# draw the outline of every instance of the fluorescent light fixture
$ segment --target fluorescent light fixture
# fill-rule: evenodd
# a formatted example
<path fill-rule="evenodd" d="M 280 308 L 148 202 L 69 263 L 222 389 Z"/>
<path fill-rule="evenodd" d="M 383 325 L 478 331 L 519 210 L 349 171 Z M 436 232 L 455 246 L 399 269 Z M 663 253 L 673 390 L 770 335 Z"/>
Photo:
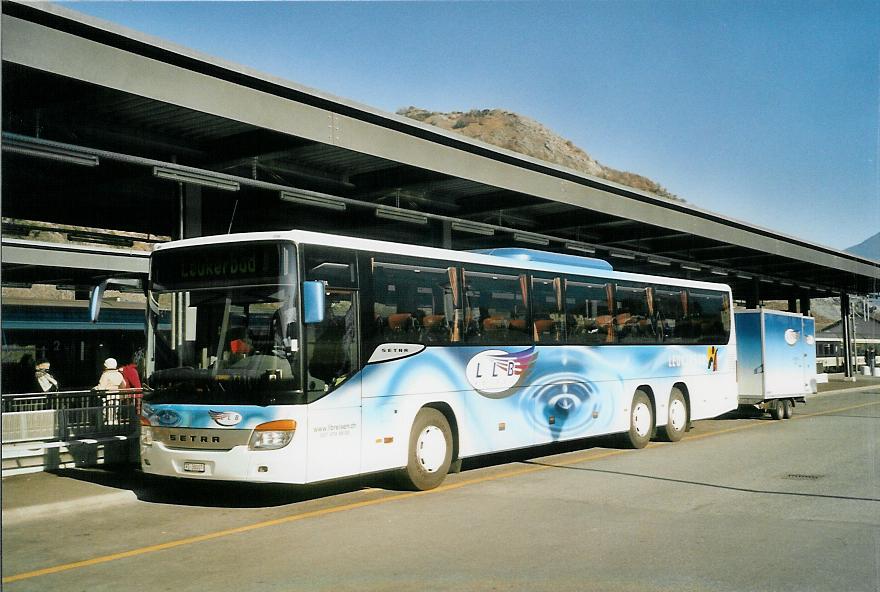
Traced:
<path fill-rule="evenodd" d="M 761 279 L 760 277 L 760 282 L 767 283 L 773 283 L 774 281 L 773 279 L 767 278 L 762 277 Z"/>
<path fill-rule="evenodd" d="M 711 269 L 711 273 L 717 275 L 725 276 L 729 274 L 724 270 L 718 269 Z"/>
<path fill-rule="evenodd" d="M 649 258 L 646 260 L 650 263 L 658 265 L 667 266 L 671 266 L 671 261 L 652 258 Z"/>
<path fill-rule="evenodd" d="M 329 196 L 313 195 L 306 193 L 295 193 L 281 190 L 280 195 L 281 200 L 288 202 L 319 207 L 329 209 L 340 211 L 346 210 L 346 203 L 340 199 Z"/>
<path fill-rule="evenodd" d="M 753 279 L 753 276 L 748 275 L 740 273 L 736 273 L 735 276 L 741 279 L 749 280 Z"/>
<path fill-rule="evenodd" d="M 565 242 L 565 248 L 569 250 L 591 254 L 595 254 L 596 250 L 593 248 L 582 243 L 572 242 Z"/>
<path fill-rule="evenodd" d="M 610 256 L 617 258 L 631 260 L 635 260 L 636 256 L 634 254 L 619 252 L 609 252 Z"/>
<path fill-rule="evenodd" d="M 25 139 L 14 138 L 8 139 L 4 137 L 2 147 L 4 151 L 84 166 L 96 167 L 99 163 L 98 156 L 74 149 L 57 147 Z"/>
<path fill-rule="evenodd" d="M 156 166 L 153 169 L 153 175 L 159 178 L 186 183 L 193 184 L 205 187 L 229 191 L 237 191 L 241 188 L 238 182 L 204 171 L 196 171 L 180 170 L 175 168 Z"/>
<path fill-rule="evenodd" d="M 681 264 L 680 267 L 685 270 L 696 271 L 698 272 L 702 270 L 702 268 L 698 266 L 696 266 L 685 264 Z"/>
<path fill-rule="evenodd" d="M 785 281 L 783 281 L 778 282 L 782 285 L 791 287 L 791 286 L 795 285 L 791 282 Z"/>
<path fill-rule="evenodd" d="M 545 246 L 549 244 L 549 239 L 539 236 L 531 234 L 515 232 L 513 236 L 516 241 L 539 245 Z"/>
<path fill-rule="evenodd" d="M 495 230 L 490 226 L 477 223 L 463 222 L 452 222 L 451 227 L 453 230 L 486 236 L 492 236 L 495 234 Z"/>
<path fill-rule="evenodd" d="M 428 220 L 427 216 L 414 212 L 380 207 L 377 208 L 375 213 L 376 217 L 398 221 L 420 224 L 427 224 Z"/>

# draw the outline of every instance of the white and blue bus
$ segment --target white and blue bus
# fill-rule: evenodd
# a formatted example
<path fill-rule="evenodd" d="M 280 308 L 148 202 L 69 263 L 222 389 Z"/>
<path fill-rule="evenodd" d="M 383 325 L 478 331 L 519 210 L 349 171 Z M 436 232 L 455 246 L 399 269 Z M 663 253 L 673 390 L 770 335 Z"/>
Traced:
<path fill-rule="evenodd" d="M 148 381 L 141 418 L 141 463 L 145 473 L 188 478 L 301 484 L 394 469 L 409 488 L 434 488 L 466 457 L 618 432 L 629 447 L 641 448 L 655 436 L 671 441 L 680 440 L 692 420 L 716 416 L 737 407 L 736 352 L 730 289 L 725 285 L 617 272 L 599 259 L 521 249 L 463 252 L 300 231 L 287 231 L 188 239 L 160 245 L 152 255 L 148 293 L 150 325 Z"/>

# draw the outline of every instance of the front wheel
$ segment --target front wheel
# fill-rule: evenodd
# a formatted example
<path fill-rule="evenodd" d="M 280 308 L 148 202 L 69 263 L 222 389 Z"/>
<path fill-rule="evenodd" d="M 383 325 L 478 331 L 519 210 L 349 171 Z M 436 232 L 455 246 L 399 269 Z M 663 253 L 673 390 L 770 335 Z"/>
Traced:
<path fill-rule="evenodd" d="M 422 408 L 417 415 L 411 430 L 407 466 L 400 473 L 401 482 L 407 489 L 426 490 L 436 488 L 445 478 L 451 466 L 453 446 L 451 429 L 445 416 L 438 410 L 431 408 Z"/>
<path fill-rule="evenodd" d="M 673 388 L 670 397 L 668 408 L 668 417 L 666 425 L 661 430 L 661 436 L 666 440 L 670 442 L 676 442 L 682 439 L 687 429 L 689 418 L 689 412 L 685 398 L 682 392 L 677 388 Z"/>
<path fill-rule="evenodd" d="M 631 404 L 630 413 L 630 426 L 628 431 L 624 435 L 624 444 L 629 447 L 637 449 L 644 448 L 650 441 L 652 435 L 654 424 L 654 415 L 653 408 L 647 394 L 642 391 L 636 391 Z"/>

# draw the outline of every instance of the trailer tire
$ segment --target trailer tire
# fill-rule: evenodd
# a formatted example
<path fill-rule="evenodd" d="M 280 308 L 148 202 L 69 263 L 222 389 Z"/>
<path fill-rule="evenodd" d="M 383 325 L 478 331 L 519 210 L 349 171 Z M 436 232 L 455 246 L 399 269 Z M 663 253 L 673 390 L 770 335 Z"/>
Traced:
<path fill-rule="evenodd" d="M 684 395 L 679 388 L 675 387 L 671 390 L 668 408 L 668 416 L 666 425 L 660 429 L 662 439 L 671 442 L 676 442 L 681 440 L 688 428 L 690 418 L 689 411 Z"/>
<path fill-rule="evenodd" d="M 784 419 L 784 407 L 781 400 L 778 399 L 771 402 L 769 409 L 770 415 L 772 419 L 776 420 L 780 420 Z"/>
<path fill-rule="evenodd" d="M 630 415 L 629 430 L 623 434 L 623 442 L 626 447 L 637 449 L 644 448 L 650 441 L 653 433 L 654 425 L 654 411 L 650 400 L 647 394 L 641 390 L 637 390 L 634 395 L 630 408 Z"/>
<path fill-rule="evenodd" d="M 446 417 L 436 409 L 426 407 L 421 409 L 416 416 L 411 429 L 407 465 L 398 475 L 402 486 L 408 489 L 424 491 L 435 488 L 440 485 L 448 473 L 451 465 L 453 449 L 452 431 Z"/>
<path fill-rule="evenodd" d="M 783 402 L 783 415 L 784 419 L 788 419 L 792 418 L 794 411 L 794 407 L 795 405 L 793 400 L 789 399 L 785 399 Z"/>

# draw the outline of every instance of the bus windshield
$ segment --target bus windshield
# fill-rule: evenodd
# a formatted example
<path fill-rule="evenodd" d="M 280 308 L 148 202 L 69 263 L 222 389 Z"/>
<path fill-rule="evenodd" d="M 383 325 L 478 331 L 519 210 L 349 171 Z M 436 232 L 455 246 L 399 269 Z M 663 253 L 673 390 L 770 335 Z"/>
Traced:
<path fill-rule="evenodd" d="M 174 273 L 162 267 L 169 264 L 182 267 L 194 259 L 204 261 L 206 256 L 204 247 L 192 257 L 179 253 L 167 258 L 154 257 L 152 275 L 165 283 L 151 282 L 149 316 L 155 338 L 154 369 L 148 378 L 149 391 L 145 398 L 151 403 L 164 403 L 264 405 L 295 402 L 301 393 L 298 317 L 296 303 L 295 265 L 291 247 L 272 246 L 257 258 L 279 256 L 279 261 L 270 263 L 266 268 L 274 270 L 274 278 L 261 278 L 259 285 L 228 285 L 245 282 L 240 276 L 226 282 L 222 276 L 201 279 L 186 278 L 187 290 L 174 290 Z M 214 247 L 219 256 L 211 252 L 213 259 L 233 260 L 241 254 L 230 256 L 228 245 Z"/>

